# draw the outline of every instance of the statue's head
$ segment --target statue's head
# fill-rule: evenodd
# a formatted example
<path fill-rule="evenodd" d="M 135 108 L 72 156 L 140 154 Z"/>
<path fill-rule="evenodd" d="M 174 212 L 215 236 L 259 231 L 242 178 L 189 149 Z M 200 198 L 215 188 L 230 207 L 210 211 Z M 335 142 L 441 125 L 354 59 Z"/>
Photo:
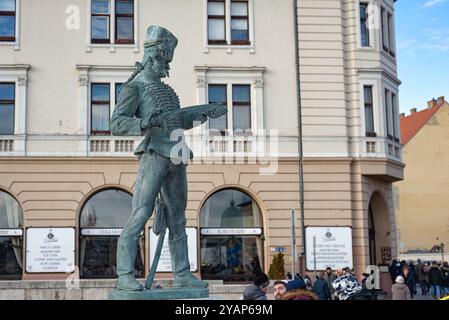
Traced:
<path fill-rule="evenodd" d="M 169 71 L 170 69 L 169 64 L 173 59 L 175 49 L 178 43 L 177 39 L 171 32 L 164 28 L 159 26 L 150 26 L 147 31 L 146 39 L 144 43 L 144 50 L 145 52 L 143 62 L 145 69 L 150 71 L 162 78 L 169 76 Z"/>

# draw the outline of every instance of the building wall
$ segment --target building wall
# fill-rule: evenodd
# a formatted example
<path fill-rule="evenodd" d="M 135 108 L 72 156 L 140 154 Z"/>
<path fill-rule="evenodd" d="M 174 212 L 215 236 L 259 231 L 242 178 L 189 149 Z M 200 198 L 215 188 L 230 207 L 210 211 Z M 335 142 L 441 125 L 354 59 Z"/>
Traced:
<path fill-rule="evenodd" d="M 410 250 L 429 250 L 434 246 L 443 243 L 449 247 L 449 214 L 447 209 L 449 205 L 447 174 L 449 157 L 445 151 L 448 147 L 447 137 L 449 133 L 449 106 L 446 102 L 414 137 L 404 146 L 404 159 L 407 165 L 404 171 L 405 180 L 397 184 L 398 205 L 397 209 L 399 236 L 399 248 L 401 253 L 405 253 Z"/>

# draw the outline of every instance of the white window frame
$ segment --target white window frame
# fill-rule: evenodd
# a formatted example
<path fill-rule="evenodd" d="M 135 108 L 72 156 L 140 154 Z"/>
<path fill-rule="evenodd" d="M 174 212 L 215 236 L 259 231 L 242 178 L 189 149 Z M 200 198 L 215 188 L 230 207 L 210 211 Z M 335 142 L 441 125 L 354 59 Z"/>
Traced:
<path fill-rule="evenodd" d="M 393 108 L 392 99 L 394 94 L 396 99 L 395 100 L 395 104 L 396 110 L 393 110 L 393 119 L 392 117 L 391 122 L 393 133 L 393 140 L 389 140 L 399 144 L 401 138 L 400 129 L 400 120 L 398 87 L 393 83 L 387 79 L 384 79 L 382 89 L 383 87 L 383 96 L 384 94 L 383 102 L 384 106 L 383 107 L 386 112 L 387 108 L 385 97 L 385 90 L 389 90 L 389 94 L 388 98 L 390 103 L 391 108 Z M 388 140 L 388 132 L 385 131 L 385 136 Z M 386 113 L 385 115 L 385 123 L 388 119 Z"/>
<path fill-rule="evenodd" d="M 27 100 L 28 72 L 31 67 L 30 65 L 22 64 L 17 64 L 15 65 L 0 65 L 0 82 L 6 82 L 15 83 L 14 130 L 14 135 L 0 136 L 0 140 L 7 140 L 11 139 L 14 140 L 14 150 L 10 155 L 25 155 L 26 133 Z"/>
<path fill-rule="evenodd" d="M 264 86 L 264 77 L 265 67 L 220 67 L 194 66 L 197 80 L 197 104 L 208 104 L 208 91 L 209 85 L 219 84 L 227 86 L 228 127 L 229 135 L 233 136 L 233 112 L 232 89 L 232 85 L 250 85 L 251 105 L 251 131 L 255 134 L 264 128 L 264 100 L 263 96 Z M 201 126 L 198 133 L 205 132 L 200 130 L 207 130 L 206 126 Z"/>
<path fill-rule="evenodd" d="M 140 22 L 139 14 L 140 0 L 134 0 L 134 44 L 115 44 L 115 0 L 110 0 L 111 7 L 110 18 L 110 43 L 103 44 L 93 43 L 91 41 L 91 16 L 92 0 L 87 0 L 87 39 L 86 52 L 92 52 L 92 48 L 108 48 L 111 53 L 115 53 L 117 48 L 132 48 L 135 53 L 139 53 L 139 20 Z"/>
<path fill-rule="evenodd" d="M 15 22 L 15 41 L 6 41 L 0 42 L 0 46 L 14 46 L 14 50 L 18 51 L 19 49 L 20 51 L 20 38 L 21 32 L 20 28 L 21 22 L 20 24 L 21 18 L 21 0 L 16 0 Z"/>
<path fill-rule="evenodd" d="M 396 40 L 396 36 L 395 19 L 394 8 L 389 1 L 382 1 L 380 5 L 380 16 L 381 14 L 380 21 L 380 49 L 384 54 L 393 59 L 396 59 L 397 55 Z M 388 15 L 391 14 L 391 20 L 390 33 L 389 30 L 389 24 Z M 387 51 L 384 46 L 384 41 L 386 41 Z M 382 19 L 386 23 L 382 26 Z M 382 8 L 384 9 L 383 16 L 382 15 Z M 392 50 L 393 56 L 391 53 Z"/>
<path fill-rule="evenodd" d="M 208 0 L 203 0 L 203 53 L 209 53 L 211 49 L 225 49 L 227 53 L 232 54 L 234 49 L 245 49 L 249 50 L 249 53 L 253 54 L 255 53 L 254 18 L 254 0 L 247 0 L 248 4 L 248 17 L 249 37 L 250 45 L 233 45 L 231 42 L 231 0 L 225 0 L 225 16 L 226 40 L 227 44 L 221 45 L 213 45 L 209 44 L 208 33 Z"/>
<path fill-rule="evenodd" d="M 369 39 L 369 46 L 362 46 L 361 35 L 361 24 L 360 26 L 361 21 L 360 6 L 363 3 L 368 3 L 368 21 L 373 18 L 370 16 L 377 13 L 371 11 L 373 11 L 374 10 L 369 11 L 369 9 L 375 8 L 375 4 L 374 4 L 373 0 L 356 0 L 356 4 L 357 34 L 357 45 L 359 50 L 372 50 L 376 49 L 377 45 L 377 40 L 376 33 L 374 28 L 368 25 Z"/>
<path fill-rule="evenodd" d="M 91 136 L 91 83 L 102 83 L 110 85 L 110 111 L 111 117 L 115 107 L 115 84 L 120 83 L 125 83 L 136 68 L 129 66 L 100 66 L 78 65 L 77 68 L 79 76 L 79 93 L 80 131 L 82 135 Z"/>
<path fill-rule="evenodd" d="M 382 118 L 382 113 L 380 109 L 381 101 L 383 100 L 379 100 L 379 94 L 380 96 L 379 87 L 380 87 L 378 79 L 372 79 L 366 78 L 360 80 L 360 100 L 361 128 L 360 137 L 366 137 L 366 125 L 365 112 L 364 89 L 365 86 L 372 86 L 373 109 L 373 113 L 374 131 L 378 137 L 382 135 L 383 131 L 382 121 L 380 121 Z"/>

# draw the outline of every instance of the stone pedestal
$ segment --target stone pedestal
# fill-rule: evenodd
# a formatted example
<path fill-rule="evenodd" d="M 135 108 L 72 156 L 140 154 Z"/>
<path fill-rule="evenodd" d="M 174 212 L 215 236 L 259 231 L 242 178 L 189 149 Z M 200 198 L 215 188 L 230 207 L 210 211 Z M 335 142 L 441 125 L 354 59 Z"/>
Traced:
<path fill-rule="evenodd" d="M 200 299 L 209 298 L 209 288 L 203 288 L 199 289 L 197 288 L 168 288 L 164 289 L 157 289 L 138 291 L 114 290 L 110 292 L 109 297 L 108 295 L 109 300 L 163 300 L 186 299 Z"/>

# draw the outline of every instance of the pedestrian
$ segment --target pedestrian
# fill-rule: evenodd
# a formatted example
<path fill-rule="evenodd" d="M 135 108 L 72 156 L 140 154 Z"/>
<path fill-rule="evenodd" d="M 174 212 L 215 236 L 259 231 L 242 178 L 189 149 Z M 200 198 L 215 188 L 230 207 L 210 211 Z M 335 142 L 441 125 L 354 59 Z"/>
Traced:
<path fill-rule="evenodd" d="M 412 296 L 409 287 L 405 284 L 405 280 L 403 276 L 397 276 L 395 280 L 396 283 L 392 286 L 392 300 L 412 300 Z"/>
<path fill-rule="evenodd" d="M 425 264 L 420 260 L 418 260 L 418 264 L 416 269 L 417 273 L 418 282 L 420 286 L 422 295 L 427 295 L 427 273 L 425 269 Z"/>
<path fill-rule="evenodd" d="M 289 280 L 287 281 L 292 280 L 293 277 L 292 276 L 291 272 L 287 272 L 286 276 L 286 280 Z"/>
<path fill-rule="evenodd" d="M 354 276 L 350 274 L 342 275 L 342 270 L 337 271 L 337 276 L 341 274 L 332 284 L 339 301 L 340 300 L 353 300 L 354 297 L 362 291 L 362 286 L 359 284 Z"/>
<path fill-rule="evenodd" d="M 286 293 L 287 289 L 287 283 L 284 281 L 279 280 L 275 281 L 273 286 L 274 290 L 274 298 L 277 300 L 281 300 L 283 295 Z"/>
<path fill-rule="evenodd" d="M 324 275 L 324 279 L 328 285 L 331 295 L 331 299 L 334 300 L 335 296 L 335 291 L 333 287 L 332 286 L 332 282 L 337 278 L 335 273 L 334 273 L 330 267 L 327 267 Z"/>
<path fill-rule="evenodd" d="M 319 300 L 315 293 L 307 290 L 306 285 L 304 280 L 293 280 L 287 283 L 287 292 L 282 296 L 282 300 Z"/>
<path fill-rule="evenodd" d="M 269 284 L 270 284 L 268 276 L 264 273 L 260 273 L 255 275 L 254 284 L 246 288 L 243 293 L 243 300 L 267 300 L 266 295 L 268 288 Z"/>
<path fill-rule="evenodd" d="M 320 300 L 330 300 L 331 298 L 330 290 L 328 285 L 325 279 L 324 278 L 324 272 L 319 272 L 317 278 L 314 283 L 313 286 L 313 290 L 314 292 Z"/>
<path fill-rule="evenodd" d="M 403 266 L 401 277 L 402 276 L 405 282 L 405 284 L 409 289 L 411 294 L 411 298 L 413 299 L 414 293 L 414 279 L 413 275 L 410 271 L 409 267 L 407 265 Z"/>
<path fill-rule="evenodd" d="M 436 261 L 434 261 L 431 266 L 429 270 L 429 283 L 431 286 L 432 293 L 434 298 L 437 299 L 441 298 L 441 288 L 443 281 L 443 275 L 441 270 Z"/>
<path fill-rule="evenodd" d="M 303 281 L 304 279 L 304 281 L 306 285 L 306 289 L 309 290 L 313 290 L 312 282 L 309 276 L 307 275 L 305 275 Z M 298 280 L 303 280 L 301 279 L 295 279 Z"/>
<path fill-rule="evenodd" d="M 448 262 L 444 262 L 441 268 L 442 274 L 443 274 L 442 289 L 441 291 L 443 296 L 448 296 L 449 294 L 449 266 Z"/>

